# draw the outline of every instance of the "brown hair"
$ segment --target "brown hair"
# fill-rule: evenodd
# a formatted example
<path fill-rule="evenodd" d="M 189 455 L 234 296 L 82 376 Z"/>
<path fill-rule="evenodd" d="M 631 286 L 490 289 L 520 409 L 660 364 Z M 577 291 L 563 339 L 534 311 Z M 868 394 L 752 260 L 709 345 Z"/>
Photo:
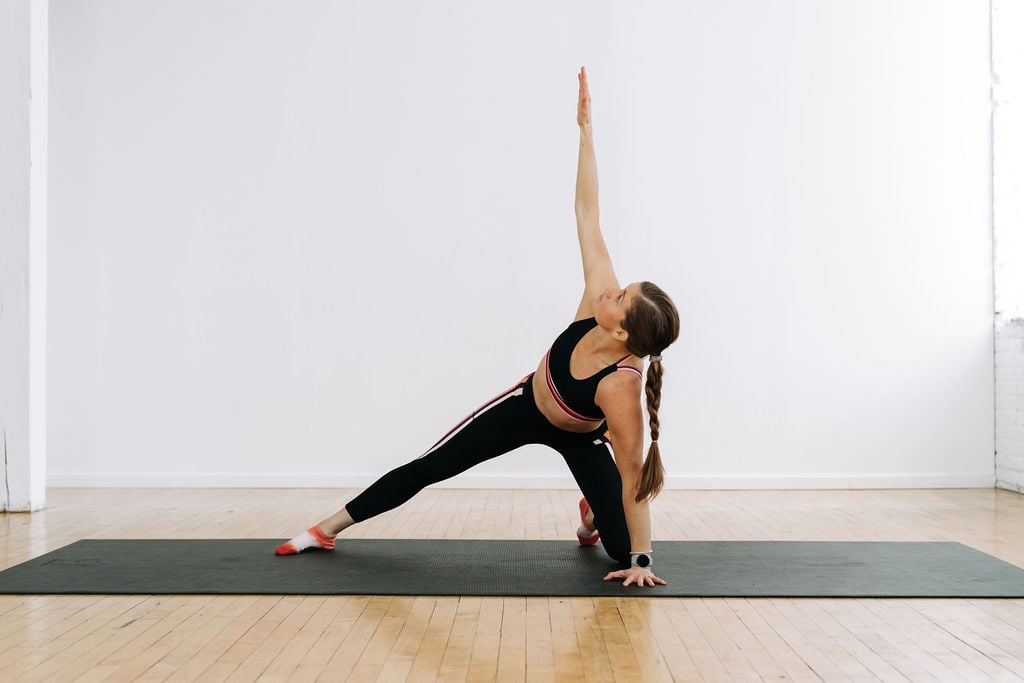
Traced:
<path fill-rule="evenodd" d="M 621 328 L 629 334 L 625 345 L 629 352 L 637 356 L 659 355 L 679 336 L 680 324 L 678 312 L 670 297 L 660 288 L 649 282 L 641 282 L 640 295 L 636 297 L 621 323 Z M 636 498 L 637 502 L 656 497 L 664 485 L 664 470 L 658 444 L 660 426 L 658 411 L 660 407 L 663 367 L 659 359 L 648 364 L 645 387 L 651 436 L 651 444 L 643 466 L 640 485 Z"/>

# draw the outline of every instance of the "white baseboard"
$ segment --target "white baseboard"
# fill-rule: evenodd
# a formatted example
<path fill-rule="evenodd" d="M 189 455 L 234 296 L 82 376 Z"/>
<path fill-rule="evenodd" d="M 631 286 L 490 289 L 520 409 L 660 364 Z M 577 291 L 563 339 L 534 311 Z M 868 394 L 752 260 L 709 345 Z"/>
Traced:
<path fill-rule="evenodd" d="M 57 488 L 364 488 L 375 480 L 373 475 L 243 474 L 94 474 L 50 473 L 47 486 Z M 667 477 L 665 489 L 688 490 L 872 489 L 983 488 L 995 488 L 995 477 L 993 473 L 982 475 L 963 474 L 959 475 L 852 476 L 758 477 Z M 475 489 L 577 489 L 571 476 L 476 476 L 467 474 L 433 485 L 437 488 Z"/>

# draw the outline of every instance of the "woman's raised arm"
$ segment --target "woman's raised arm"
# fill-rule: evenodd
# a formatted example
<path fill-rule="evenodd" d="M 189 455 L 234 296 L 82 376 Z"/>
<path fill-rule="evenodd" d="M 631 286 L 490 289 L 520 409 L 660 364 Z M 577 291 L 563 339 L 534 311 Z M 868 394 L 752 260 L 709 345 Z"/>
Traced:
<path fill-rule="evenodd" d="M 580 138 L 575 203 L 576 222 L 583 264 L 585 290 L 575 319 L 587 318 L 593 315 L 594 302 L 601 293 L 619 286 L 600 227 L 599 214 L 597 168 L 593 140 L 590 110 L 590 96 L 586 71 L 583 67 L 579 74 L 579 93 L 577 121 L 580 128 Z"/>

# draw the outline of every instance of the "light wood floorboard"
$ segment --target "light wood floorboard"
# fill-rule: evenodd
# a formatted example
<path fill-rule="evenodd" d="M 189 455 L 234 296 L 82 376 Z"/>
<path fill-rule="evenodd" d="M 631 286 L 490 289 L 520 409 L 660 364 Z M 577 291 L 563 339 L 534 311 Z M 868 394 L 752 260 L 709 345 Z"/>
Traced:
<path fill-rule="evenodd" d="M 1024 600 L 708 599 L 324 596 L 181 596 L 0 596 L 0 681 L 524 681 L 611 682 L 766 680 L 1024 681 Z M 957 541 L 1024 567 L 1024 496 L 1006 491 L 973 490 L 797 491 L 667 491 L 651 506 L 656 540 L 724 540 Z M 288 538 L 340 507 L 356 491 L 329 489 L 55 489 L 48 491 L 48 509 L 35 514 L 0 514 L 0 568 L 6 568 L 83 538 Z M 405 506 L 349 530 L 349 536 L 375 538 L 575 539 L 577 492 L 435 489 L 422 492 Z"/>

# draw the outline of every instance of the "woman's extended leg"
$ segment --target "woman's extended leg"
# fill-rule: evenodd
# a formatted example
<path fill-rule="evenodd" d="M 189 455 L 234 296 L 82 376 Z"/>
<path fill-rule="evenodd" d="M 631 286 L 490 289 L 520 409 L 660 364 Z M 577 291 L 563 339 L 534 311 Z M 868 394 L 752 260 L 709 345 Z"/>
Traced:
<path fill-rule="evenodd" d="M 278 548 L 277 554 L 293 554 L 310 547 L 332 549 L 335 535 L 352 524 L 365 520 L 401 505 L 426 486 L 452 477 L 480 463 L 508 452 L 531 441 L 531 416 L 534 411 L 532 395 L 524 395 L 524 383 L 520 383 L 472 412 L 422 456 L 385 474 L 335 514 Z"/>

